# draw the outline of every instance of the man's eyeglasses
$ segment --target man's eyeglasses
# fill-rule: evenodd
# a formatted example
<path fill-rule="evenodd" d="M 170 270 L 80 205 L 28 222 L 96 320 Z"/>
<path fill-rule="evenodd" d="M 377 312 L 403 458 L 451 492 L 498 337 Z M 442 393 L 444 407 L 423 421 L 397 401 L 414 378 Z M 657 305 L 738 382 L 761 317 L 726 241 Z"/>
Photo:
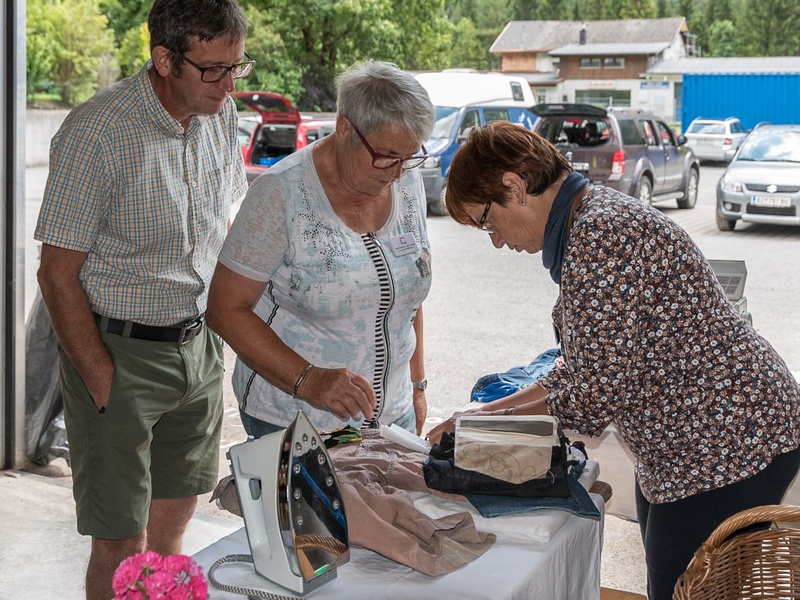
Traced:
<path fill-rule="evenodd" d="M 417 154 L 412 156 L 400 157 L 382 154 L 374 151 L 364 136 L 351 120 L 350 123 L 361 141 L 372 158 L 372 167 L 379 169 L 390 169 L 402 163 L 402 169 L 407 170 L 421 166 L 428 157 L 425 147 L 422 145 L 421 150 L 422 154 Z"/>
<path fill-rule="evenodd" d="M 488 215 L 492 202 L 491 198 L 486 204 L 485 208 L 479 221 L 478 222 L 478 228 L 484 231 L 491 233 L 493 232 L 493 228 L 491 226 L 487 226 L 486 223 Z"/>
<path fill-rule="evenodd" d="M 178 52 L 173 52 L 201 73 L 201 80 L 206 83 L 216 83 L 224 79 L 230 72 L 234 80 L 246 77 L 251 71 L 256 62 L 249 54 L 245 52 L 245 56 L 248 60 L 245 62 L 228 66 L 222 66 L 202 67 L 184 55 Z"/>

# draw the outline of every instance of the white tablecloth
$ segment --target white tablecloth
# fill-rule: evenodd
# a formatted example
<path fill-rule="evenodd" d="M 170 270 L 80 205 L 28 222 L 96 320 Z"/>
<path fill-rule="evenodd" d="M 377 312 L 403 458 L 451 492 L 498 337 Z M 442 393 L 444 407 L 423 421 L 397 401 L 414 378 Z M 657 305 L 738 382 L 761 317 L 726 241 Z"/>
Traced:
<path fill-rule="evenodd" d="M 601 496 L 592 494 L 592 499 L 600 509 L 601 521 L 593 520 L 551 511 L 503 517 L 507 526 L 508 520 L 517 518 L 520 524 L 530 524 L 532 519 L 539 519 L 539 527 L 553 532 L 549 542 L 524 541 L 498 533 L 498 540 L 485 554 L 457 571 L 441 577 L 430 577 L 364 549 L 352 547 L 350 561 L 338 569 L 337 578 L 308 594 L 309 600 L 372 600 L 376 598 L 404 600 L 441 600 L 462 598 L 472 600 L 599 600 L 600 568 L 604 508 Z M 257 575 L 250 564 L 224 564 L 214 574 L 221 583 L 265 590 L 274 594 L 293 597 L 292 593 Z M 206 572 L 215 561 L 229 554 L 250 554 L 246 533 L 243 527 L 193 556 Z M 218 590 L 209 583 L 209 600 L 241 600 L 244 596 Z M 492 518 L 481 521 L 481 529 L 492 531 Z M 590 471 L 596 478 L 597 470 L 595 463 Z"/>

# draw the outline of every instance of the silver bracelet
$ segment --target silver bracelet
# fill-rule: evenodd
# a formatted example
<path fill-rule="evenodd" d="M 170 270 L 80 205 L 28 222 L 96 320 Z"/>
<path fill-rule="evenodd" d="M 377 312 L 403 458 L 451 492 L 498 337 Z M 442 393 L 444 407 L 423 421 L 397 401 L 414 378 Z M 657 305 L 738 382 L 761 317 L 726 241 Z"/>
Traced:
<path fill-rule="evenodd" d="M 308 363 L 296 381 L 293 388 L 292 397 L 297 398 L 297 394 L 300 386 L 303 381 L 309 372 L 313 367 L 312 363 Z"/>

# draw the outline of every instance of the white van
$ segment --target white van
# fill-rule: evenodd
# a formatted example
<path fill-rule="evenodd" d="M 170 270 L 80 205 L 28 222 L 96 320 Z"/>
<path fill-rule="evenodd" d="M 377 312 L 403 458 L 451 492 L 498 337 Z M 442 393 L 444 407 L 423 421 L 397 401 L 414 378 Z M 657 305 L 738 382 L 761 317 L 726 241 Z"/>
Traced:
<path fill-rule="evenodd" d="M 471 70 L 452 69 L 439 72 L 420 73 L 414 76 L 426 90 L 435 106 L 436 120 L 433 132 L 425 144 L 429 157 L 420 168 L 425 186 L 429 214 L 443 216 L 447 214 L 444 202 L 447 176 L 453 156 L 468 134 L 470 128 L 494 121 L 508 121 L 532 129 L 537 117 L 527 109 L 536 103 L 530 87 L 525 78 L 497 73 L 483 73 Z"/>

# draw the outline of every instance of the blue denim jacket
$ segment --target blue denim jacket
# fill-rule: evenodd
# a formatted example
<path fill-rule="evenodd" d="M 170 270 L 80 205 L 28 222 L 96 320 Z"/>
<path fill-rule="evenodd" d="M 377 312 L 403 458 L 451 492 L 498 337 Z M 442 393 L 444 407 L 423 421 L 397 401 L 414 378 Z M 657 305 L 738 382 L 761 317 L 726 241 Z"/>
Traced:
<path fill-rule="evenodd" d="M 541 353 L 528 365 L 511 368 L 507 372 L 489 374 L 478 379 L 471 392 L 471 402 L 490 402 L 505 397 L 526 387 L 540 378 L 546 375 L 561 363 L 561 353 L 559 348 L 552 348 Z"/>

